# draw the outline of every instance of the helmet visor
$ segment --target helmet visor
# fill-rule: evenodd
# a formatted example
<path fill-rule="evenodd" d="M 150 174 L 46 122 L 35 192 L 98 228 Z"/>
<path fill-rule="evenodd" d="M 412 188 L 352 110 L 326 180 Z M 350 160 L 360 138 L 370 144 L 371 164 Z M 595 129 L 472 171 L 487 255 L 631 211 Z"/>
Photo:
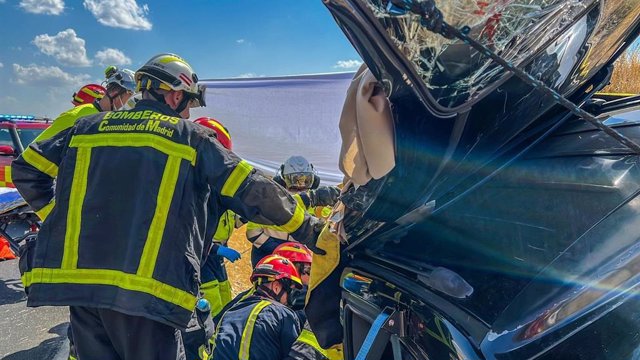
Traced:
<path fill-rule="evenodd" d="M 313 183 L 314 177 L 313 173 L 305 172 L 301 172 L 297 173 L 284 174 L 283 177 L 284 181 L 288 189 L 305 190 L 310 189 Z"/>
<path fill-rule="evenodd" d="M 202 107 L 206 107 L 205 97 L 206 89 L 206 85 L 198 85 L 198 91 L 197 95 L 192 95 L 189 105 L 190 108 Z"/>

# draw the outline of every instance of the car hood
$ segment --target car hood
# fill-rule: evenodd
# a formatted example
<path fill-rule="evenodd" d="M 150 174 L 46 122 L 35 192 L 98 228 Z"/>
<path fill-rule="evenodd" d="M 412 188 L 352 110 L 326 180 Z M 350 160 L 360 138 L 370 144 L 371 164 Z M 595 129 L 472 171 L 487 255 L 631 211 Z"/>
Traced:
<path fill-rule="evenodd" d="M 385 13 L 387 0 L 326 0 L 329 10 L 388 94 L 394 120 L 396 139 L 396 167 L 388 174 L 348 193 L 343 200 L 349 209 L 344 219 L 350 257 L 378 262 L 416 278 L 416 284 L 432 289 L 487 325 L 483 346 L 495 348 L 515 346 L 569 322 L 579 327 L 578 317 L 625 294 L 636 278 L 638 262 L 637 235 L 640 185 L 636 156 L 619 143 L 570 114 L 551 97 L 542 94 L 459 42 L 438 39 L 418 26 L 419 19 L 409 16 L 394 18 Z M 472 36 L 483 43 L 495 42 L 494 51 L 580 106 L 610 80 L 611 64 L 637 35 L 640 16 L 640 0 L 588 2 L 560 1 L 503 1 L 473 19 L 479 2 L 453 1 L 443 5 L 444 19 L 457 27 L 470 26 Z M 462 294 L 433 285 L 425 275 L 440 267 L 450 271 L 473 290 Z M 614 118 L 606 120 L 626 136 L 640 143 L 639 124 Z M 487 40 L 487 26 L 500 14 L 501 39 Z"/>

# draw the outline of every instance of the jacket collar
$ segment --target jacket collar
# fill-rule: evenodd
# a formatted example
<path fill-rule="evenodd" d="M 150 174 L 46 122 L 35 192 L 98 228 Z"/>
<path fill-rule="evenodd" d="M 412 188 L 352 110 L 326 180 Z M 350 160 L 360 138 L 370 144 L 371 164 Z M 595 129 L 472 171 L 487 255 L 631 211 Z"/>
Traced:
<path fill-rule="evenodd" d="M 143 99 L 138 101 L 132 110 L 145 110 L 152 109 L 163 114 L 175 117 L 182 118 L 181 116 L 167 105 L 154 100 L 147 99 Z"/>

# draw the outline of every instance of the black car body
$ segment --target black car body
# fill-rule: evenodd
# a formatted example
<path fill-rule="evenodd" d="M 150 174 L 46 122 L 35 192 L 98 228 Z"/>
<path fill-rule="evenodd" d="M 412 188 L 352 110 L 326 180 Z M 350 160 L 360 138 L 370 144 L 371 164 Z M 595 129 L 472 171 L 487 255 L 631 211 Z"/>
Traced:
<path fill-rule="evenodd" d="M 354 359 L 362 348 L 369 348 L 366 359 L 640 359 L 640 307 L 638 293 L 640 262 L 640 156 L 558 104 L 557 99 L 543 94 L 458 40 L 439 42 L 422 28 L 416 15 L 389 16 L 387 0 L 325 0 L 325 4 L 387 93 L 393 114 L 396 138 L 396 167 L 388 174 L 357 189 L 344 221 L 349 244 L 342 256 L 348 259 L 343 275 L 342 310 L 346 359 Z M 598 119 L 636 143 L 640 143 L 640 112 L 633 111 L 640 99 L 632 97 L 607 102 L 594 100 L 594 94 L 609 83 L 613 62 L 635 40 L 640 29 L 640 0 L 565 1 L 440 1 L 445 20 L 457 27 L 469 25 L 470 35 L 576 104 L 597 115 Z"/>

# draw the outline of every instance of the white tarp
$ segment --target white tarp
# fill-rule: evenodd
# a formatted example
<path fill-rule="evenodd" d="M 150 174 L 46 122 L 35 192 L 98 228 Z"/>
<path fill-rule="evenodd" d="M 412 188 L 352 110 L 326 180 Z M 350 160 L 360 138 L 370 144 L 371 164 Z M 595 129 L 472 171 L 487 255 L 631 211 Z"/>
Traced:
<path fill-rule="evenodd" d="M 206 99 L 207 107 L 192 109 L 191 120 L 203 116 L 211 116 L 222 122 L 228 129 L 232 137 L 234 152 L 257 167 L 272 174 L 287 157 L 294 155 L 302 155 L 313 163 L 323 181 L 334 184 L 342 181 L 342 175 L 338 169 L 338 158 L 340 147 L 340 137 L 338 124 L 347 89 L 354 73 L 334 73 L 329 74 L 292 76 L 288 77 L 214 80 L 204 80 L 199 83 L 207 85 Z"/>

